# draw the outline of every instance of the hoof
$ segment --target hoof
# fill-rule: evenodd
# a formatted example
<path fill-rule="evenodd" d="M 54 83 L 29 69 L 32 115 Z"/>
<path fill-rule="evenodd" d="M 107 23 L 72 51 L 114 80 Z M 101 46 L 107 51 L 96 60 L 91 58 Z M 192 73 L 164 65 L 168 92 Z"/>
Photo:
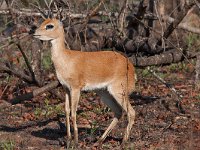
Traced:
<path fill-rule="evenodd" d="M 70 148 L 75 147 L 76 143 L 75 145 L 73 141 L 72 140 L 72 139 L 65 138 L 61 138 L 60 137 L 59 142 L 60 145 L 65 147 L 66 149 Z"/>
<path fill-rule="evenodd" d="M 59 138 L 58 141 L 59 141 L 59 145 L 64 146 L 68 145 L 67 144 L 67 140 L 64 138 Z"/>
<path fill-rule="evenodd" d="M 135 148 L 134 147 L 134 146 L 128 142 L 126 141 L 127 142 L 122 142 L 120 146 L 120 149 L 124 150 L 129 149 Z"/>

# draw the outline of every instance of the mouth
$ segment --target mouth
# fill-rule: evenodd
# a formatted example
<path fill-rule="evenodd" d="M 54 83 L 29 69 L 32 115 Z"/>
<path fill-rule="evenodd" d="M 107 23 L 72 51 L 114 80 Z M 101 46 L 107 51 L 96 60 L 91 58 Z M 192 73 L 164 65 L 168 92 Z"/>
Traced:
<path fill-rule="evenodd" d="M 33 37 L 38 39 L 43 40 L 41 39 L 42 37 L 43 36 L 39 35 L 34 34 Z"/>
<path fill-rule="evenodd" d="M 42 36 L 40 35 L 33 34 L 35 35 L 32 36 L 37 37 L 35 38 Z"/>
<path fill-rule="evenodd" d="M 52 41 L 53 39 L 45 36 L 43 35 L 33 34 L 33 37 L 39 39 L 43 41 Z"/>

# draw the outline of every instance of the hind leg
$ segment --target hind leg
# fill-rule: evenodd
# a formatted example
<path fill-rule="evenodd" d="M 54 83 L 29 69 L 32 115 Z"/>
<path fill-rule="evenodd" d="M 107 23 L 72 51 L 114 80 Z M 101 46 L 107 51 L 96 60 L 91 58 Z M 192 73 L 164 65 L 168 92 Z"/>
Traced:
<path fill-rule="evenodd" d="M 115 83 L 117 84 L 112 84 L 108 89 L 108 90 L 113 97 L 114 97 L 117 102 L 123 109 L 127 114 L 128 123 L 123 139 L 122 144 L 127 142 L 127 141 L 129 138 L 132 127 L 134 123 L 135 117 L 135 111 L 131 105 L 128 98 L 128 94 L 129 94 L 126 89 L 127 88 L 124 88 L 123 84 L 119 83 Z"/>
<path fill-rule="evenodd" d="M 100 97 L 101 95 L 101 100 L 113 111 L 115 116 L 114 116 L 113 120 L 109 126 L 103 134 L 98 141 L 98 143 L 102 143 L 108 135 L 117 124 L 122 115 L 122 109 L 121 107 L 116 101 L 108 92 L 109 91 L 98 91 L 96 92 Z"/>
<path fill-rule="evenodd" d="M 131 130 L 134 123 L 135 117 L 135 111 L 132 107 L 130 103 L 128 104 L 127 115 L 128 123 L 123 139 L 122 144 L 125 144 L 128 140 L 129 139 Z"/>

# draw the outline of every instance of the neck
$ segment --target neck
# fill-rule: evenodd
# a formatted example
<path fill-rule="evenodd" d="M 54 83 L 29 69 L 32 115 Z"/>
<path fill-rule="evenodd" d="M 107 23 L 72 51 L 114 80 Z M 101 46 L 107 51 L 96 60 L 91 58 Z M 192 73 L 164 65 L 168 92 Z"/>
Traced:
<path fill-rule="evenodd" d="M 52 54 L 52 57 L 58 57 L 62 55 L 63 55 L 64 51 L 66 51 L 65 48 L 65 43 L 64 36 L 65 35 L 61 36 L 58 38 L 51 41 L 52 46 L 51 50 Z"/>
<path fill-rule="evenodd" d="M 66 56 L 67 49 L 66 51 L 65 46 L 65 42 L 64 33 L 62 36 L 62 34 L 59 36 L 60 37 L 51 41 L 52 46 L 51 51 L 51 57 L 54 64 L 55 65 L 59 64 L 60 63 L 62 59 L 60 59 L 64 57 L 62 56 Z"/>
<path fill-rule="evenodd" d="M 53 52 L 54 51 L 63 50 L 65 49 L 65 46 L 64 37 L 60 37 L 51 41 L 52 47 Z"/>

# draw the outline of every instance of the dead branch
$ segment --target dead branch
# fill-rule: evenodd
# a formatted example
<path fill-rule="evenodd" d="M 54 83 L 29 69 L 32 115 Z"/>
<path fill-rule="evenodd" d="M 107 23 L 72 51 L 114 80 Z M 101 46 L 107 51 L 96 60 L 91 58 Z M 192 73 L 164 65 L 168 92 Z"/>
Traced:
<path fill-rule="evenodd" d="M 40 10 L 38 9 L 37 8 L 38 11 L 35 11 L 31 9 L 25 9 L 23 8 L 19 10 L 14 8 L 11 8 L 11 9 L 14 14 L 26 16 L 30 17 L 33 16 L 39 17 L 42 16 L 40 17 L 44 16 L 44 13 L 42 12 L 37 12 Z M 68 10 L 67 9 L 63 9 L 63 11 L 65 14 L 67 16 L 74 19 L 82 19 L 87 17 L 89 15 L 81 13 L 76 13 L 78 14 L 68 12 Z M 91 12 L 90 16 L 99 15 L 111 15 L 111 13 L 108 14 L 102 11 L 97 12 L 93 11 L 94 12 Z M 10 13 L 10 9 L 2 9 L 1 11 L 0 9 L 0 14 L 5 15 L 11 14 Z M 52 10 L 53 15 L 54 17 L 57 13 L 57 11 L 56 10 Z M 46 12 L 49 10 L 44 10 L 44 12 Z"/>
<path fill-rule="evenodd" d="M 23 95 L 18 96 L 11 100 L 12 105 L 13 104 L 16 104 L 26 100 L 30 100 L 34 97 L 36 97 L 36 96 L 48 91 L 52 91 L 51 90 L 56 88 L 57 86 L 58 88 L 59 82 L 57 79 L 56 81 L 52 81 L 52 82 L 40 88 L 33 90 L 34 91 Z"/>
<path fill-rule="evenodd" d="M 91 9 L 90 13 L 86 16 L 91 17 L 97 14 L 99 9 L 104 2 L 106 0 L 101 0 L 99 4 L 92 10 Z"/>
<path fill-rule="evenodd" d="M 125 13 L 127 12 L 128 4 L 129 3 L 128 0 L 125 0 L 121 9 L 121 11 L 118 17 L 118 21 L 119 27 L 118 28 L 120 29 L 118 29 L 122 34 L 123 35 L 124 35 L 123 31 L 125 23 Z"/>
<path fill-rule="evenodd" d="M 54 95 L 58 98 L 63 101 L 65 101 L 65 95 L 62 93 L 57 89 L 51 89 L 53 90 L 49 91 L 52 95 Z M 59 86 L 59 85 L 57 86 L 58 88 Z M 61 86 L 62 85 L 60 85 L 60 86 Z"/>
<path fill-rule="evenodd" d="M 42 86 L 43 84 L 42 71 L 41 66 L 42 62 L 41 64 L 42 59 L 41 61 L 42 57 L 41 58 L 42 54 L 42 48 L 41 41 L 37 39 L 33 39 L 35 40 L 32 40 L 31 45 L 32 55 L 32 59 L 31 63 L 32 69 L 34 73 L 35 80 L 36 80 L 39 86 Z"/>
<path fill-rule="evenodd" d="M 136 14 L 132 13 L 126 17 L 126 21 L 128 22 L 127 28 L 126 26 L 127 32 L 127 37 L 130 39 L 132 39 L 139 35 L 140 32 L 139 25 L 141 25 L 142 22 L 140 21 L 144 19 L 144 17 L 146 10 L 147 7 L 145 5 L 144 7 L 143 0 L 139 3 L 138 8 L 138 12 L 137 10 Z"/>
<path fill-rule="evenodd" d="M 57 80 L 55 81 L 54 81 L 40 88 L 34 90 L 33 93 L 34 97 L 47 91 L 51 90 L 55 88 L 59 85 L 59 81 Z"/>
<path fill-rule="evenodd" d="M 200 2 L 196 1 L 198 0 L 193 0 L 198 8 L 200 9 Z"/>
<path fill-rule="evenodd" d="M 36 11 L 32 9 L 27 9 L 23 8 L 19 9 L 12 8 L 8 9 L 2 9 L 0 10 L 0 14 L 4 15 L 8 15 L 10 14 L 10 10 L 12 10 L 12 13 L 23 16 L 31 17 L 33 16 L 37 17 L 41 17 L 45 18 L 43 13 L 49 11 L 47 10 L 43 10 L 44 12 L 40 12 L 42 11 L 34 5 L 34 7 L 36 7 L 37 11 Z M 62 12 L 63 12 L 63 16 L 68 16 L 69 18 L 76 19 L 83 19 L 87 17 L 88 15 L 84 13 L 72 13 L 67 10 L 69 9 L 63 9 Z M 100 11 L 96 11 L 99 9 L 94 9 L 94 11 L 92 11 L 89 13 L 91 17 L 94 16 L 114 16 L 118 17 L 119 15 L 119 13 L 117 12 L 110 12 Z M 152 14 L 144 14 L 144 18 L 147 19 L 158 19 Z M 56 11 L 58 10 L 52 10 L 53 16 L 56 16 L 58 12 Z M 101 3 L 102 2 L 98 3 L 101 4 Z M 99 4 L 98 6 L 100 6 Z"/>
<path fill-rule="evenodd" d="M 20 51 L 23 57 L 29 71 L 31 75 L 33 81 L 37 83 L 36 78 L 35 80 L 35 75 L 29 61 L 21 46 L 19 43 L 16 43 L 16 45 Z"/>
<path fill-rule="evenodd" d="M 174 21 L 175 22 L 170 23 L 170 24 L 164 32 L 163 37 L 160 39 L 158 41 L 156 45 L 161 45 L 162 43 L 162 38 L 167 39 L 177 27 L 179 24 L 187 14 L 188 12 L 192 7 L 193 5 L 194 7 L 194 3 L 193 3 L 189 5 L 184 4 L 186 5 L 185 6 L 184 9 L 177 13 L 177 15 Z"/>
<path fill-rule="evenodd" d="M 41 13 L 33 11 L 29 9 L 22 9 L 20 10 L 12 8 L 12 12 L 19 15 L 32 16 L 41 16 Z M 10 10 L 8 9 L 2 9 L 4 10 L 0 10 L 0 14 L 5 15 L 10 14 Z"/>
<path fill-rule="evenodd" d="M 21 34 L 22 36 L 18 37 L 17 41 L 14 42 L 13 41 L 1 46 L 0 46 L 0 49 L 6 48 L 6 47 L 10 46 L 16 43 L 18 41 L 21 40 L 25 38 L 28 37 L 28 34 L 27 33 Z M 17 35 L 12 36 L 12 38 L 14 38 L 17 37 Z M 19 36 L 19 35 L 18 35 Z M 1 41 L 2 42 L 2 41 Z"/>
<path fill-rule="evenodd" d="M 188 24 L 186 23 L 180 23 L 178 26 L 178 28 L 180 28 L 193 33 L 200 34 L 200 28 L 192 27 L 193 26 L 188 26 Z M 172 17 L 168 16 L 165 16 L 162 18 L 170 23 L 174 22 L 174 19 Z"/>
<path fill-rule="evenodd" d="M 182 61 L 186 59 L 190 59 L 195 58 L 198 54 L 199 56 L 199 52 L 188 52 L 185 54 L 179 49 L 173 49 L 171 50 L 166 52 L 160 53 L 162 54 L 146 57 L 148 56 L 140 57 L 135 57 L 134 55 L 130 57 L 129 58 L 134 65 L 138 67 L 154 66 L 161 65 L 167 65 L 172 63 L 176 63 Z"/>
<path fill-rule="evenodd" d="M 154 0 L 149 0 L 149 13 L 150 11 L 153 15 L 154 9 L 154 4 L 155 4 Z M 153 19 L 149 19 L 148 22 L 148 26 L 152 28 L 154 23 L 154 20 Z M 146 36 L 149 37 L 150 35 L 150 30 L 148 27 L 146 30 Z"/>
<path fill-rule="evenodd" d="M 184 115 L 185 112 L 182 107 L 181 102 L 181 101 L 183 97 L 180 93 L 178 93 L 176 89 L 170 84 L 168 83 L 162 78 L 157 74 L 156 73 L 154 70 L 150 69 L 150 67 L 148 67 L 148 71 L 155 77 L 163 84 L 173 92 L 171 93 L 174 93 L 177 100 L 177 104 L 176 102 L 178 108 L 181 114 L 182 112 Z"/>
<path fill-rule="evenodd" d="M 1 100 L 4 94 L 9 86 L 9 84 L 7 84 L 0 95 L 0 100 Z"/>
<path fill-rule="evenodd" d="M 34 82 L 32 78 L 24 73 L 24 72 L 15 66 L 16 65 L 9 66 L 3 63 L 0 63 L 0 72 L 2 72 L 15 75 L 16 77 L 20 78 L 26 82 L 31 83 L 33 83 Z"/>
<path fill-rule="evenodd" d="M 83 21 L 84 25 L 83 25 L 82 29 L 84 29 L 88 23 L 90 18 L 97 14 L 97 12 L 101 6 L 104 2 L 104 0 L 99 1 L 101 2 L 93 9 L 91 10 L 90 11 L 86 16 Z"/>

